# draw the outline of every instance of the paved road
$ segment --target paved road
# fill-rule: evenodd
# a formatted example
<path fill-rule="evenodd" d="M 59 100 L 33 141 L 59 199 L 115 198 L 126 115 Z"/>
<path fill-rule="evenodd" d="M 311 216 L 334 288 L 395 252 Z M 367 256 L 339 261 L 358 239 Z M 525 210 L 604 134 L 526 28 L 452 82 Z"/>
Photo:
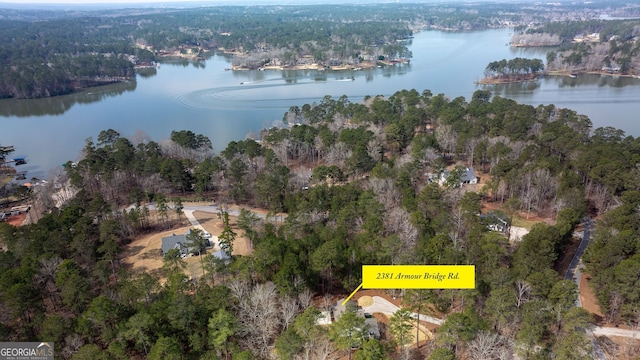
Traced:
<path fill-rule="evenodd" d="M 582 221 L 583 226 L 582 237 L 580 244 L 569 266 L 564 275 L 564 280 L 572 280 L 576 283 L 578 290 L 580 289 L 581 269 L 581 258 L 589 243 L 591 238 L 591 234 L 594 224 L 592 218 L 585 217 Z M 579 295 L 576 301 L 576 306 L 582 307 L 580 297 Z"/>
<path fill-rule="evenodd" d="M 582 307 L 580 296 L 580 280 L 582 275 L 580 270 L 581 266 L 581 258 L 590 241 L 592 229 L 594 224 L 592 219 L 588 217 L 582 218 L 583 229 L 581 242 L 567 270 L 564 275 L 564 280 L 572 280 L 576 283 L 578 290 L 578 295 L 576 301 L 576 306 Z M 588 329 L 585 332 L 590 339 L 592 346 L 592 355 L 594 359 L 606 360 L 607 359 L 603 351 L 598 344 L 592 330 Z"/>
<path fill-rule="evenodd" d="M 581 258 L 589 243 L 591 238 L 591 233 L 593 229 L 594 223 L 591 218 L 584 218 L 582 222 L 583 225 L 582 238 L 581 242 L 567 270 L 564 275 L 564 279 L 568 280 L 573 279 L 579 287 L 580 277 L 578 276 L 580 273 L 580 266 L 579 266 Z"/>
<path fill-rule="evenodd" d="M 183 210 L 186 214 L 186 211 L 198 211 L 218 214 L 221 210 L 225 209 L 231 216 L 240 216 L 240 210 L 228 208 L 224 206 L 220 206 L 214 203 L 207 205 L 192 205 L 188 204 L 183 204 Z M 267 216 L 264 213 L 252 212 L 257 216 L 262 219 L 266 219 Z M 155 203 L 151 203 L 146 205 L 149 210 L 156 210 Z M 173 208 L 168 204 L 169 208 L 173 211 Z M 133 208 L 133 205 L 128 208 L 129 209 Z M 285 217 L 287 215 L 282 215 Z"/>

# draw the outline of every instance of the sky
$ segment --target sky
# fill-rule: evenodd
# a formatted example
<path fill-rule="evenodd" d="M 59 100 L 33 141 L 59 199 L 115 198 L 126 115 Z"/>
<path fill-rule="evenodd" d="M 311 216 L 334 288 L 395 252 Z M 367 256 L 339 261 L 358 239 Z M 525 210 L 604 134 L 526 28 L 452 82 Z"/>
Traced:
<path fill-rule="evenodd" d="M 54 9 L 69 9 L 69 6 L 84 8 L 94 8 L 97 6 L 110 8 L 114 7 L 118 8 L 127 7 L 149 7 L 153 6 L 178 7 L 194 7 L 224 5 L 289 4 L 297 4 L 308 3 L 304 0 L 0 0 L 0 8 L 27 9 L 35 8 Z M 333 2 L 335 3 L 339 0 L 320 0 L 323 2 L 329 3 Z"/>
<path fill-rule="evenodd" d="M 0 0 L 0 4 L 14 4 L 18 5 L 31 4 L 40 4 L 44 5 L 61 4 L 125 4 L 129 5 L 142 4 L 179 4 L 192 3 L 202 5 L 210 4 L 214 5 L 223 4 L 241 4 L 246 5 L 258 3 L 303 3 L 306 1 L 284 0 L 171 0 L 167 1 L 159 0 Z M 337 1 L 321 1 L 326 3 L 335 2 L 341 2 L 336 0 Z M 376 2 L 375 0 L 371 1 L 368 2 Z"/>
<path fill-rule="evenodd" d="M 229 3 L 232 1 L 218 0 L 173 0 L 169 1 L 153 0 L 134 0 L 136 1 L 128 0 L 18 0 L 20 1 L 12 0 L 0 0 L 0 3 L 7 4 L 44 4 L 90 4 L 94 3 L 105 4 L 111 3 L 124 4 L 129 4 L 133 5 L 137 3 L 186 3 L 190 2 L 193 3 L 210 3 L 214 4 L 223 3 Z M 248 0 L 235 0 L 234 3 L 248 3 Z"/>
<path fill-rule="evenodd" d="M 4 3 L 23 4 L 27 3 L 32 4 L 60 4 L 71 3 L 78 4 L 101 3 L 165 3 L 170 1 L 154 0 L 88 0 L 0 0 L 0 3 Z M 173 0 L 169 2 L 221 2 L 218 0 Z M 247 0 L 236 0 L 239 2 L 244 2 Z"/>
<path fill-rule="evenodd" d="M 186 5 L 190 4 L 199 6 L 208 5 L 242 5 L 265 4 L 294 4 L 317 3 L 345 3 L 344 0 L 248 0 L 170 0 L 166 1 L 160 0 L 0 0 L 0 4 L 4 7 L 11 7 L 22 8 L 26 5 L 50 5 L 79 4 L 83 5 L 100 4 L 114 4 L 125 5 L 133 7 L 137 4 L 154 4 L 171 5 L 175 4 L 182 5 Z M 394 2 L 398 0 L 347 0 L 346 3 L 357 3 Z M 401 3 L 408 0 L 399 0 Z"/>
<path fill-rule="evenodd" d="M 433 0 L 0 0 L 0 9 L 16 9 L 20 10 L 29 9 L 60 10 L 92 10 L 101 9 L 153 7 L 182 8 L 210 6 L 239 5 L 247 6 L 254 5 L 296 5 L 327 4 L 343 4 L 347 3 L 352 4 L 364 3 L 369 4 L 373 3 L 404 2 L 419 2 L 423 1 L 428 2 Z M 434 0 L 436 1 L 447 1 L 449 0 Z"/>
<path fill-rule="evenodd" d="M 16 9 L 35 8 L 59 8 L 66 9 L 68 5 L 87 7 L 103 6 L 110 7 L 136 7 L 141 5 L 147 7 L 151 6 L 182 7 L 194 7 L 222 5 L 253 5 L 284 4 L 332 4 L 355 3 L 361 3 L 402 2 L 415 2 L 415 0 L 311 0 L 0 0 L 0 8 L 12 8 Z"/>

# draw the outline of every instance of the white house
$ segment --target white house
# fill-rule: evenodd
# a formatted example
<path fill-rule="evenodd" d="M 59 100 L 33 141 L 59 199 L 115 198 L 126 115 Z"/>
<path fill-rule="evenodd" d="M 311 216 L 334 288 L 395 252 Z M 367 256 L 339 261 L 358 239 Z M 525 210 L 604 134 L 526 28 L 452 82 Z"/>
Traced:
<path fill-rule="evenodd" d="M 459 185 L 466 184 L 478 184 L 478 178 L 473 168 L 474 167 L 466 167 L 464 172 L 462 173 L 461 180 L 461 184 Z M 450 176 L 451 172 L 445 169 L 436 180 L 439 185 L 444 186 L 447 179 Z"/>

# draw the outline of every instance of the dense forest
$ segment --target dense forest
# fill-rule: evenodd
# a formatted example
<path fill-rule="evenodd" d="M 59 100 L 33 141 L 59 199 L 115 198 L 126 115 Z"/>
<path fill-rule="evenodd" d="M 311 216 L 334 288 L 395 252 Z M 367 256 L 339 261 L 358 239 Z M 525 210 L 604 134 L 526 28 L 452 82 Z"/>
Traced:
<path fill-rule="evenodd" d="M 599 216 L 594 239 L 583 260 L 594 281 L 599 304 L 610 322 L 637 326 L 640 297 L 640 214 L 639 140 L 612 128 L 592 129 L 589 118 L 551 105 L 533 107 L 477 90 L 469 100 L 404 89 L 387 98 L 367 97 L 361 102 L 327 96 L 317 102 L 290 109 L 283 117 L 289 126 L 264 130 L 259 141 L 248 139 L 229 143 L 218 155 L 212 151 L 208 137 L 184 129 L 171 132 L 169 139 L 156 142 L 140 136 L 129 138 L 110 128 L 87 140 L 80 162 L 66 164 L 66 174 L 77 194 L 59 208 L 41 198 L 49 209 L 36 224 L 18 227 L 0 223 L 0 240 L 5 250 L 0 253 L 0 335 L 4 341 L 54 341 L 58 358 L 85 359 L 269 359 L 324 359 L 351 353 L 358 359 L 418 358 L 439 359 L 506 359 L 517 353 L 522 359 L 583 359 L 591 355 L 591 342 L 583 330 L 594 318 L 576 305 L 577 285 L 559 273 L 558 263 L 573 240 L 573 232 L 585 216 Z M 363 340 L 355 329 L 365 329 L 356 316 L 344 316 L 329 327 L 316 324 L 323 296 L 345 296 L 360 283 L 362 264 L 475 264 L 476 288 L 472 290 L 423 290 L 400 292 L 404 306 L 446 319 L 433 340 L 419 350 L 404 348 L 408 317 L 396 316 L 386 337 Z M 249 211 L 241 212 L 234 231 L 249 238 L 253 252 L 221 264 L 208 255 L 203 258 L 205 275 L 187 276 L 181 256 L 165 255 L 161 273 L 136 272 L 121 262 L 123 251 L 134 237 L 167 225 L 171 203 L 178 218 L 183 201 L 194 197 L 264 209 L 287 216 L 259 218 Z M 479 214 L 486 203 L 497 205 L 508 218 L 533 214 L 554 220 L 535 224 L 519 243 L 510 243 L 502 232 L 493 231 Z M 460 182 L 462 172 L 472 165 L 485 181 L 475 191 Z M 431 180 L 446 169 L 452 174 L 442 186 Z M 633 358 L 636 348 L 624 350 Z M 147 208 L 152 200 L 157 210 Z"/>

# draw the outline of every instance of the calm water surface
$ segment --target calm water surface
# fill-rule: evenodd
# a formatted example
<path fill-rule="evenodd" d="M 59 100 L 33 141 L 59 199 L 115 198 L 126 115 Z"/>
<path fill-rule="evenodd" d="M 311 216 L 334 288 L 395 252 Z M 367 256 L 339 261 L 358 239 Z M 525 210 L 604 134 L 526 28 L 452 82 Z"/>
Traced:
<path fill-rule="evenodd" d="M 208 136 L 218 151 L 224 149 L 229 141 L 243 139 L 249 133 L 257 134 L 259 130 L 280 120 L 290 106 L 320 101 L 326 94 L 335 97 L 346 95 L 355 103 L 368 95 L 390 95 L 401 89 L 431 90 L 434 94 L 443 93 L 452 98 L 462 96 L 469 99 L 474 91 L 482 88 L 527 104 L 552 104 L 573 109 L 590 117 L 595 126 L 615 126 L 634 136 L 640 135 L 640 128 L 636 114 L 640 114 L 640 79 L 582 76 L 577 79 L 551 77 L 532 83 L 485 87 L 473 84 L 483 76 L 483 70 L 490 61 L 519 56 L 545 58 L 545 50 L 527 49 L 512 49 L 505 45 L 509 40 L 511 31 L 504 29 L 466 33 L 424 32 L 416 35 L 410 48 L 414 55 L 411 64 L 356 72 L 280 71 L 224 71 L 230 64 L 230 58 L 218 55 L 198 64 L 180 61 L 162 63 L 160 68 L 138 76 L 136 81 L 89 89 L 73 95 L 34 100 L 0 100 L 0 145 L 15 145 L 15 156 L 26 156 L 30 164 L 21 167 L 28 175 L 42 177 L 68 160 L 76 160 L 88 137 L 96 137 L 101 130 L 113 128 L 125 136 L 132 136 L 140 130 L 156 141 L 168 138 L 172 130 L 188 129 Z"/>

